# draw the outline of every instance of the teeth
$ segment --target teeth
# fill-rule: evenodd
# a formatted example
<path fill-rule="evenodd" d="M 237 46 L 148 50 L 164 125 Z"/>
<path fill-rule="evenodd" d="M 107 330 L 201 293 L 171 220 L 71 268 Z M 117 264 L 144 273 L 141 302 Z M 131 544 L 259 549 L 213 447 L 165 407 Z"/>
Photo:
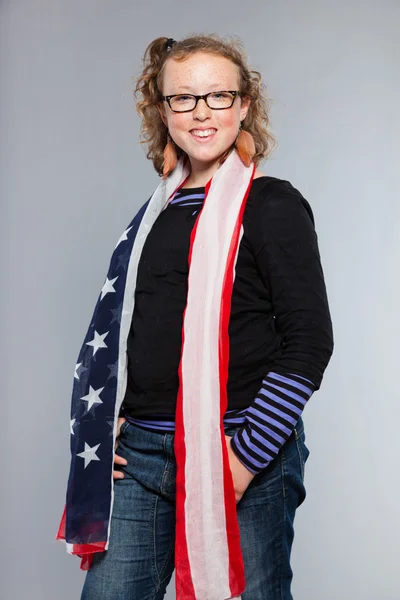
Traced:
<path fill-rule="evenodd" d="M 212 134 L 217 130 L 213 129 L 209 129 L 207 130 L 202 131 L 200 130 L 192 130 L 192 132 L 191 133 L 200 137 L 206 137 Z"/>

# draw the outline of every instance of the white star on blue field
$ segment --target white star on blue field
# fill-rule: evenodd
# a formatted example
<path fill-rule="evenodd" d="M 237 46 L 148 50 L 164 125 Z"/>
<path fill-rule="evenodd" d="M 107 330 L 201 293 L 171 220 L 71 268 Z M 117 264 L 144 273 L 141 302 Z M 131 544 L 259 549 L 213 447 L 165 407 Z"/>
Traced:
<path fill-rule="evenodd" d="M 82 452 L 76 455 L 82 458 L 83 458 L 85 462 L 84 466 L 85 470 L 88 465 L 89 465 L 91 461 L 100 461 L 100 459 L 96 454 L 97 449 L 99 448 L 100 444 L 95 445 L 97 446 L 91 447 L 85 441 L 85 450 Z"/>
<path fill-rule="evenodd" d="M 99 348 L 107 348 L 107 344 L 105 344 L 104 339 L 107 335 L 108 335 L 109 331 L 100 335 L 95 329 L 94 335 L 94 339 L 89 342 L 85 343 L 88 345 L 93 347 L 93 355 L 94 357 Z"/>

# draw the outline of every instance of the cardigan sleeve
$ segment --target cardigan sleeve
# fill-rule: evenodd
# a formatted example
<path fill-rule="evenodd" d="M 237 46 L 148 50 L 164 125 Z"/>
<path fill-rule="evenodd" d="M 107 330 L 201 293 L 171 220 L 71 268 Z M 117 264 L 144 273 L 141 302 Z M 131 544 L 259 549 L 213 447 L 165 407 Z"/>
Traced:
<path fill-rule="evenodd" d="M 255 399 L 245 412 L 246 422 L 231 439 L 231 447 L 243 464 L 254 473 L 261 471 L 273 460 L 294 429 L 308 399 L 320 387 L 324 373 L 333 352 L 333 331 L 313 214 L 309 204 L 298 191 L 287 181 L 277 180 L 273 186 L 269 185 L 263 190 L 249 228 L 249 236 L 258 270 L 269 291 L 274 314 L 275 328 L 281 339 L 281 350 L 269 368 Z"/>

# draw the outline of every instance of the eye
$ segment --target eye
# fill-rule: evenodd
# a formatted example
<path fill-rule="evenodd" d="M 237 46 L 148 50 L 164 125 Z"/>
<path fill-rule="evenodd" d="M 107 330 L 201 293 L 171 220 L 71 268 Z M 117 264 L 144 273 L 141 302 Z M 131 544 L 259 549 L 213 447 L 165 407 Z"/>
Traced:
<path fill-rule="evenodd" d="M 211 94 L 211 97 L 217 99 L 227 98 L 231 98 L 231 94 L 227 92 L 215 92 Z"/>
<path fill-rule="evenodd" d="M 175 97 L 174 100 L 179 102 L 180 101 L 186 101 L 192 98 L 192 96 L 188 95 L 179 95 Z"/>

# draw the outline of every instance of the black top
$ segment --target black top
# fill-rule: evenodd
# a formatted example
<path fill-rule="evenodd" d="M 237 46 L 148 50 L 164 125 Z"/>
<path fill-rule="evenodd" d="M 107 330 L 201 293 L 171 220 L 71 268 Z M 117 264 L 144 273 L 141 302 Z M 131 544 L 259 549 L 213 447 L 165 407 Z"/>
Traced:
<path fill-rule="evenodd" d="M 312 381 L 318 390 L 333 349 L 333 332 L 312 209 L 300 193 L 287 181 L 267 176 L 253 180 L 244 213 L 243 223 L 244 233 L 239 246 L 229 328 L 230 350 L 228 385 L 228 410 L 248 407 L 254 399 L 267 372 L 298 374 Z M 191 205 L 170 204 L 158 217 L 146 239 L 138 267 L 134 312 L 128 342 L 128 382 L 123 406 L 130 417 L 149 417 L 161 414 L 175 414 L 181 344 L 183 313 L 186 304 L 190 234 L 200 210 Z M 184 192 L 204 194 L 205 188 L 185 188 Z"/>

